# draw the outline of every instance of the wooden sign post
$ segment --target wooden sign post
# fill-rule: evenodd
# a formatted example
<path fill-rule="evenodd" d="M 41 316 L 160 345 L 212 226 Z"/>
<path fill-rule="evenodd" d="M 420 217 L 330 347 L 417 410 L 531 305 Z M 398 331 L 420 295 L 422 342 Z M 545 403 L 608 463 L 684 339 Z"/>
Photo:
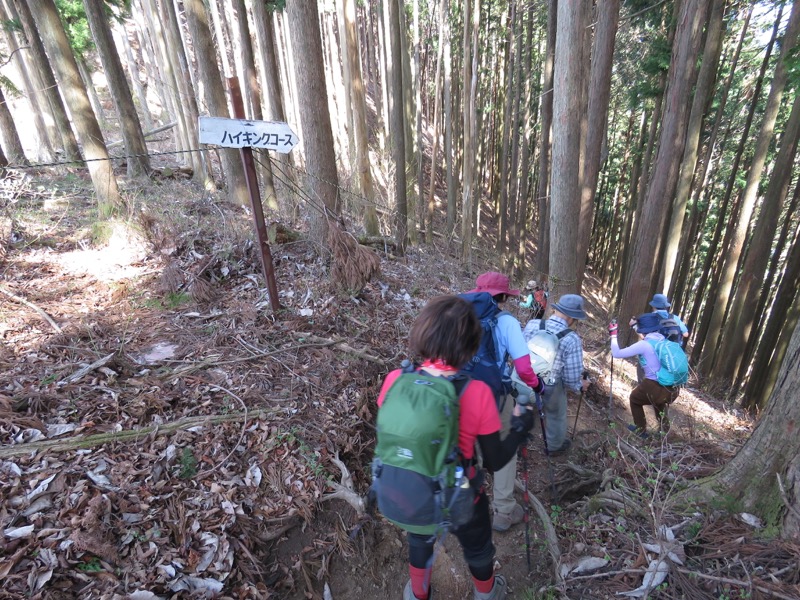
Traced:
<path fill-rule="evenodd" d="M 272 309 L 277 312 L 281 308 L 261 200 L 253 156 L 252 148 L 262 148 L 288 154 L 299 141 L 297 136 L 285 122 L 250 121 L 244 119 L 244 106 L 237 77 L 228 78 L 228 82 L 235 118 L 199 117 L 199 143 L 212 144 L 224 147 L 239 148 L 245 173 L 245 177 L 250 197 L 260 257 Z"/>

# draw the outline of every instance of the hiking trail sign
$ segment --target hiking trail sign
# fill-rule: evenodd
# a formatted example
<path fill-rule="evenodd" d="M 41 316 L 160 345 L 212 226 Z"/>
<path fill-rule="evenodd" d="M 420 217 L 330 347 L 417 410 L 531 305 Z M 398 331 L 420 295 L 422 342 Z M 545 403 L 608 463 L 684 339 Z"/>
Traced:
<path fill-rule="evenodd" d="M 274 121 L 258 121 L 200 116 L 199 121 L 199 142 L 232 148 L 261 148 L 282 153 L 289 153 L 300 140 L 287 123 Z"/>

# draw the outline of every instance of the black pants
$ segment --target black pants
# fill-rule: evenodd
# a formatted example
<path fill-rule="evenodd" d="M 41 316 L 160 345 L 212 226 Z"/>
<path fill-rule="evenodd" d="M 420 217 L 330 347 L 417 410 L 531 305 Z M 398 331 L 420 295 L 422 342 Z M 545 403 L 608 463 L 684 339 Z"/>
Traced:
<path fill-rule="evenodd" d="M 490 579 L 493 573 L 493 566 L 495 550 L 492 540 L 492 533 L 488 499 L 485 491 L 481 490 L 477 497 L 473 519 L 453 532 L 462 547 L 464 558 L 472 575 L 477 579 L 483 581 Z M 409 553 L 409 563 L 416 568 L 427 568 L 433 554 L 435 540 L 433 536 L 408 533 Z"/>

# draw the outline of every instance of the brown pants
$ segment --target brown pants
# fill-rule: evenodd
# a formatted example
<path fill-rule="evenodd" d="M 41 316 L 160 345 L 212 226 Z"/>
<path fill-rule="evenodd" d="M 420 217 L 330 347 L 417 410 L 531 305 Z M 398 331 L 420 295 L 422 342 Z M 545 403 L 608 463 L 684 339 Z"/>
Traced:
<path fill-rule="evenodd" d="M 668 406 L 678 397 L 679 388 L 665 387 L 653 380 L 644 378 L 633 390 L 630 395 L 630 408 L 635 426 L 642 432 L 646 432 L 647 424 L 644 409 L 645 404 L 652 406 L 661 431 L 665 433 L 669 431 L 670 425 L 668 414 Z"/>

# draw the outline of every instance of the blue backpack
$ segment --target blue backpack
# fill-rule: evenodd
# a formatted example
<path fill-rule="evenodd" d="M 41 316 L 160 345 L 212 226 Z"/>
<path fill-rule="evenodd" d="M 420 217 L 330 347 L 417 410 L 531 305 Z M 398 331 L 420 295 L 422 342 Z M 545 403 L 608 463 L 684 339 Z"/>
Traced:
<path fill-rule="evenodd" d="M 680 345 L 674 342 L 665 339 L 656 341 L 652 340 L 647 340 L 653 348 L 659 360 L 661 367 L 657 373 L 657 379 L 659 384 L 668 387 L 685 384 L 688 380 L 688 375 L 689 369 L 687 357 Z"/>
<path fill-rule="evenodd" d="M 481 323 L 482 333 L 479 349 L 468 364 L 461 369 L 471 377 L 484 382 L 491 388 L 497 399 L 509 390 L 503 379 L 503 373 L 498 365 L 498 360 L 505 357 L 500 357 L 496 349 L 494 337 L 494 330 L 501 314 L 511 314 L 501 310 L 489 292 L 461 293 L 459 297 L 470 302 Z"/>

